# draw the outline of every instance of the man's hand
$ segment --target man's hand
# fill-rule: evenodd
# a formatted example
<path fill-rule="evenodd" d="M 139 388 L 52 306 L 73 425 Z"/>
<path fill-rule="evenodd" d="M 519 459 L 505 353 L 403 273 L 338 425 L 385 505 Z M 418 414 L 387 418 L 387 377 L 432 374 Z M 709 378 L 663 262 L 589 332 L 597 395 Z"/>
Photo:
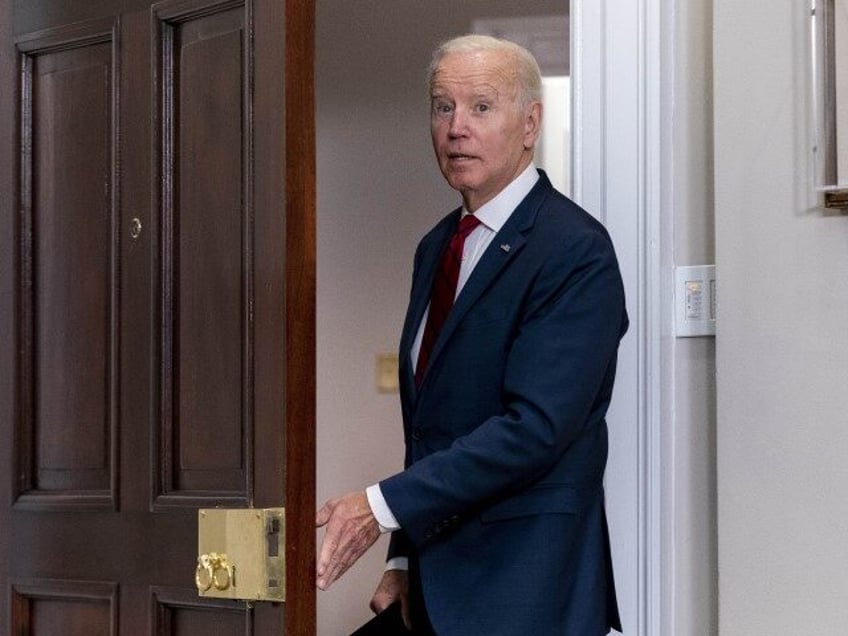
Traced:
<path fill-rule="evenodd" d="M 407 629 L 411 629 L 411 624 L 409 615 L 408 596 L 408 572 L 405 570 L 386 570 L 371 600 L 370 607 L 376 615 L 388 608 L 393 602 L 400 600 L 403 619 Z"/>
<path fill-rule="evenodd" d="M 316 527 L 326 526 L 326 531 L 319 554 L 316 569 L 317 586 L 325 591 L 354 564 L 375 542 L 380 534 L 379 525 L 372 513 L 365 492 L 355 492 L 327 501 L 316 514 Z"/>

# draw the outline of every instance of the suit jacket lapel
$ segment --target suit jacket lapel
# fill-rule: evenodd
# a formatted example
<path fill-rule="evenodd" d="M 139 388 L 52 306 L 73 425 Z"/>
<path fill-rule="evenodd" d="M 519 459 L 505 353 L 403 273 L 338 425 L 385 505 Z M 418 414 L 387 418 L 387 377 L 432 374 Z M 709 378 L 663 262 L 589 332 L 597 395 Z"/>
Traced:
<path fill-rule="evenodd" d="M 441 256 L 457 225 L 462 208 L 458 208 L 446 217 L 434 229 L 428 241 L 422 244 L 423 249 L 413 281 L 409 304 L 402 332 L 400 344 L 400 381 L 407 384 L 407 395 L 414 395 L 416 390 L 412 365 L 410 357 L 412 347 L 425 311 L 430 300 L 433 281 Z"/>
<path fill-rule="evenodd" d="M 429 369 L 437 364 L 439 356 L 447 344 L 451 336 L 472 306 L 495 280 L 506 265 L 519 254 L 526 241 L 526 236 L 534 224 L 540 205 L 552 187 L 545 174 L 540 171 L 540 179 L 500 230 L 494 237 L 460 293 L 443 326 L 430 354 Z"/>
<path fill-rule="evenodd" d="M 544 172 L 540 170 L 540 178 L 531 191 L 519 205 L 491 242 L 460 293 L 444 324 L 431 353 L 428 367 L 433 368 L 452 334 L 475 302 L 496 279 L 504 266 L 520 252 L 526 241 L 526 236 L 534 224 L 541 203 L 553 188 Z M 434 229 L 433 240 L 428 242 L 427 251 L 421 255 L 418 272 L 413 283 L 409 307 L 402 332 L 400 351 L 400 381 L 405 384 L 406 396 L 417 396 L 410 356 L 411 348 L 430 298 L 433 278 L 441 255 L 458 223 L 460 209 L 453 212 Z"/>

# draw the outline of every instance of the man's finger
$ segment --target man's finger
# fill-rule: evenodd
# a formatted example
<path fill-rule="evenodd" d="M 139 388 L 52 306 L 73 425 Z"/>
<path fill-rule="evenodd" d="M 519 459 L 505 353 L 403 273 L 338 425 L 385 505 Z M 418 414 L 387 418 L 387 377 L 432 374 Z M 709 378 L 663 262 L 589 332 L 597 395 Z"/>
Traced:
<path fill-rule="evenodd" d="M 407 629 L 411 629 L 410 624 L 408 597 L 408 574 L 406 570 L 385 570 L 385 572 L 370 602 L 370 608 L 375 614 L 379 614 L 395 602 L 400 602 L 402 616 Z"/>
<path fill-rule="evenodd" d="M 339 536 L 338 543 L 328 547 L 327 551 L 328 555 L 322 578 L 325 586 L 328 587 L 344 574 L 364 552 L 364 549 L 360 549 L 355 540 L 355 535 L 345 533 Z"/>
<path fill-rule="evenodd" d="M 329 520 L 335 505 L 335 500 L 329 500 L 316 512 L 316 528 L 324 526 Z"/>
<path fill-rule="evenodd" d="M 327 524 L 326 533 L 322 542 L 318 560 L 316 572 L 319 579 L 319 587 L 326 590 L 338 577 L 337 571 L 339 567 L 339 562 L 349 550 L 350 537 L 344 531 L 348 524 L 342 519 L 331 516 Z"/>
<path fill-rule="evenodd" d="M 324 575 L 327 572 L 328 566 L 334 554 L 338 548 L 338 539 L 337 534 L 332 527 L 329 527 L 322 542 L 317 564 L 317 573 L 319 577 Z"/>
<path fill-rule="evenodd" d="M 371 546 L 379 535 L 379 530 L 375 528 L 371 531 L 365 526 L 352 526 L 349 522 L 341 527 L 346 530 L 335 535 L 337 531 L 331 523 L 328 527 L 328 533 L 322 546 L 322 551 L 318 569 L 319 585 L 320 589 L 326 589 L 342 576 Z"/>
<path fill-rule="evenodd" d="M 382 591 L 377 591 L 370 602 L 370 608 L 376 615 L 387 609 L 398 597 Z"/>

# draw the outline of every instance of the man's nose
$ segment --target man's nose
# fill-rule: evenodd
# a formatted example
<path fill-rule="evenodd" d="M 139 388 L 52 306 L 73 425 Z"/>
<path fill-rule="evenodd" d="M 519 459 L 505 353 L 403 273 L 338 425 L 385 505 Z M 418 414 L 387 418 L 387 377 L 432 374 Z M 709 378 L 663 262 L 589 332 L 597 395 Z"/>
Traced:
<path fill-rule="evenodd" d="M 453 137 L 459 137 L 467 135 L 468 131 L 468 125 L 467 116 L 459 109 L 455 109 L 452 114 L 449 127 L 449 134 Z"/>

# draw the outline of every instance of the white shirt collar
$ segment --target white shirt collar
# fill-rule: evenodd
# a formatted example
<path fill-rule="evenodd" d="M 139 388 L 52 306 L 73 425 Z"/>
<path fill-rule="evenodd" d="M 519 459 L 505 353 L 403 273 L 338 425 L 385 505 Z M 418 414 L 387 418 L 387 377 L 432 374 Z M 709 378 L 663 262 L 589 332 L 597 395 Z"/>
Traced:
<path fill-rule="evenodd" d="M 500 230 L 513 212 L 527 195 L 539 179 L 539 175 L 532 161 L 525 170 L 492 199 L 479 208 L 474 214 L 483 224 L 496 233 Z M 463 207 L 462 217 L 469 213 Z"/>

